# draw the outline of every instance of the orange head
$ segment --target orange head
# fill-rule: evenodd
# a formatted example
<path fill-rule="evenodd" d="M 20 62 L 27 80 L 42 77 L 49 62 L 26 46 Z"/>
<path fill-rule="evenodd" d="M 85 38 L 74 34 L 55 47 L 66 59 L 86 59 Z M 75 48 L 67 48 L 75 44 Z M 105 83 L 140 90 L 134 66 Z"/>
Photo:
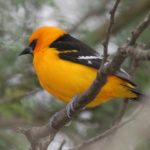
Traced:
<path fill-rule="evenodd" d="M 25 50 L 24 49 L 20 55 L 28 54 L 32 54 L 33 52 L 42 49 L 40 48 L 44 48 L 47 47 L 60 37 L 64 35 L 65 34 L 67 33 L 62 29 L 57 27 L 47 26 L 43 26 L 45 27 L 41 27 L 34 31 L 30 37 L 29 40 L 29 45 Z"/>

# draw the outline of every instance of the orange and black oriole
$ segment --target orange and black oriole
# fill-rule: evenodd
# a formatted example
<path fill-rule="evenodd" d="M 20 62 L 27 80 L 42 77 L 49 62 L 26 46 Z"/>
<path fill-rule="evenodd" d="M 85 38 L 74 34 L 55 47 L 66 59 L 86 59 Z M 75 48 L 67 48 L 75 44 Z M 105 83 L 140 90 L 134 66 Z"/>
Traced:
<path fill-rule="evenodd" d="M 79 40 L 73 37 L 62 29 L 57 27 L 44 26 L 35 30 L 29 39 L 29 46 L 19 55 L 29 54 L 33 54 L 33 61 L 34 67 L 38 77 L 41 86 L 53 95 L 63 101 L 67 103 L 71 100 L 72 97 L 76 95 L 84 92 L 91 84 L 95 78 L 102 61 L 102 59 L 97 52 Z M 114 98 L 122 98 L 137 99 L 140 94 L 137 89 L 136 86 L 130 78 L 130 77 L 125 71 L 121 69 L 115 73 L 108 76 L 107 81 L 97 96 L 92 102 L 88 104 L 88 107 L 94 107 Z"/>

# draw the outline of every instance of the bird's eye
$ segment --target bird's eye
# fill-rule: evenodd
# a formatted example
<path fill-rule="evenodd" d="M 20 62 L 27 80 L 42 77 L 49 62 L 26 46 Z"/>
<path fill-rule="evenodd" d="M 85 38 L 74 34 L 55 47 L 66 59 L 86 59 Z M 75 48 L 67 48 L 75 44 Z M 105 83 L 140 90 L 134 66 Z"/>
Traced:
<path fill-rule="evenodd" d="M 38 40 L 36 39 L 35 39 L 30 43 L 29 47 L 33 48 L 31 49 L 34 50 Z"/>

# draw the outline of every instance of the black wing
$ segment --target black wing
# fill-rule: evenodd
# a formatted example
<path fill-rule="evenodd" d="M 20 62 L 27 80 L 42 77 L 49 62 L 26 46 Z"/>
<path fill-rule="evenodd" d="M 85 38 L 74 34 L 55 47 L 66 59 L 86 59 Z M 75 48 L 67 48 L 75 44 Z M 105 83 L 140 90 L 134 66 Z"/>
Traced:
<path fill-rule="evenodd" d="M 102 60 L 98 53 L 87 45 L 71 36 L 69 34 L 65 34 L 67 35 L 64 35 L 50 45 L 50 47 L 56 48 L 56 49 L 60 51 L 59 56 L 61 58 L 66 60 L 73 61 L 73 62 L 85 65 L 98 69 L 100 66 Z"/>
<path fill-rule="evenodd" d="M 49 46 L 55 48 L 59 51 L 60 51 L 59 56 L 61 58 L 65 60 L 67 60 L 84 65 L 92 67 L 96 69 L 99 69 L 100 65 L 101 65 L 102 59 L 98 53 L 87 45 L 85 44 L 79 40 L 69 35 L 70 34 L 66 34 L 64 35 L 55 41 Z M 114 74 L 122 79 L 127 81 L 133 85 L 135 85 L 132 81 L 129 75 L 122 69 L 121 69 L 115 73 Z"/>

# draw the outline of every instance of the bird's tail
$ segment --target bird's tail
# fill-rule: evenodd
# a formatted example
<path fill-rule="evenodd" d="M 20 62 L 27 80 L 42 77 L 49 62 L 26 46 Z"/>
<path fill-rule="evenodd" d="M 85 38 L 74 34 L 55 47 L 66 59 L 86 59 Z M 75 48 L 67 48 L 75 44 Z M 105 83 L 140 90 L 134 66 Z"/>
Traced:
<path fill-rule="evenodd" d="M 149 97 L 145 95 L 143 91 L 139 88 L 138 88 L 136 84 L 132 83 L 128 83 L 126 82 L 125 84 L 121 84 L 129 90 L 127 91 L 131 91 L 129 92 L 133 94 L 131 94 L 130 93 L 128 98 L 132 100 L 140 101 Z"/>
<path fill-rule="evenodd" d="M 149 97 L 145 95 L 143 91 L 136 87 L 137 88 L 129 88 L 129 89 L 132 93 L 136 94 L 136 97 L 130 99 L 132 99 L 137 101 L 141 101 L 141 100 Z"/>

